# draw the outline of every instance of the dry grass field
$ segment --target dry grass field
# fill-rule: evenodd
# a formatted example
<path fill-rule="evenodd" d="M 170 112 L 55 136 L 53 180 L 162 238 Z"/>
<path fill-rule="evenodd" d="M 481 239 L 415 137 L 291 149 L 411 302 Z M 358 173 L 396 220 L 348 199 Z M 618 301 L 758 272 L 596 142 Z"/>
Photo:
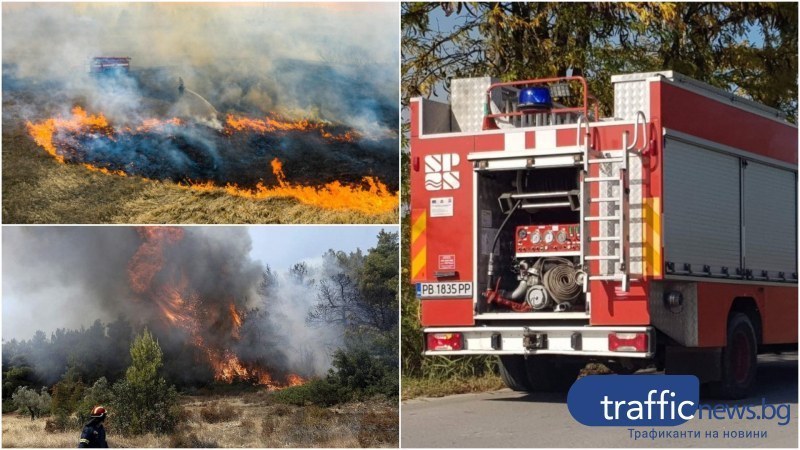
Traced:
<path fill-rule="evenodd" d="M 150 181 L 135 177 L 122 177 L 91 172 L 82 166 L 58 163 L 35 145 L 20 122 L 4 122 L 2 141 L 2 212 L 3 222 L 9 224 L 44 223 L 128 223 L 132 224 L 237 223 L 369 223 L 380 224 L 397 223 L 399 207 L 391 212 L 372 215 L 350 210 L 331 210 L 303 204 L 292 198 L 251 199 L 231 196 L 221 191 L 207 192 L 193 191 L 172 182 Z"/>
<path fill-rule="evenodd" d="M 108 441 L 111 448 L 141 448 L 164 447 L 192 448 L 335 447 L 398 447 L 398 404 L 385 401 L 352 403 L 327 408 L 312 406 L 299 407 L 273 403 L 268 392 L 219 397 L 184 397 L 182 401 L 185 411 L 183 421 L 172 435 L 148 435 L 126 438 L 113 433 L 113 415 L 108 420 Z M 2 416 L 2 447 L 8 448 L 44 447 L 49 448 L 75 448 L 81 431 L 50 433 L 45 431 L 45 419 L 31 420 L 27 417 L 13 413 Z"/>

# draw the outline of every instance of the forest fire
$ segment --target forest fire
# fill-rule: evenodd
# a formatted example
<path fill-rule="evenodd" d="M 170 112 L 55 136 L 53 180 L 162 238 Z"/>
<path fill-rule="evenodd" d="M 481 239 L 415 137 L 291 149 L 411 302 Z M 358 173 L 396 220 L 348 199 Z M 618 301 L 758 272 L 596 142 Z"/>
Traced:
<path fill-rule="evenodd" d="M 273 115 L 260 119 L 228 115 L 220 131 L 173 117 L 165 120 L 152 118 L 144 119 L 137 126 L 115 126 L 102 114 L 92 114 L 76 106 L 68 117 L 54 117 L 38 122 L 27 122 L 27 131 L 36 143 L 58 162 L 80 164 L 90 171 L 116 176 L 136 176 L 149 180 L 172 180 L 182 187 L 199 192 L 219 192 L 234 196 L 255 199 L 290 197 L 302 203 L 328 209 L 343 210 L 348 209 L 370 214 L 388 213 L 398 207 L 398 194 L 376 175 L 369 174 L 371 163 L 360 154 L 369 154 L 362 143 L 362 136 L 355 130 L 321 121 L 305 119 L 290 120 Z M 306 158 L 302 154 L 305 148 L 326 149 Z M 299 169 L 288 177 L 284 170 L 284 162 Z"/>
<path fill-rule="evenodd" d="M 215 380 L 219 382 L 249 382 L 275 389 L 304 383 L 304 379 L 295 373 L 276 378 L 265 368 L 242 362 L 229 346 L 239 341 L 241 328 L 243 324 L 243 314 L 235 299 L 230 299 L 223 303 L 203 298 L 191 285 L 183 267 L 168 263 L 168 255 L 173 246 L 177 245 L 184 239 L 184 230 L 176 227 L 137 227 L 142 242 L 130 260 L 128 267 L 129 286 L 139 302 L 151 302 L 161 314 L 162 324 L 171 329 L 178 329 L 186 334 L 189 342 L 203 354 L 213 371 Z"/>

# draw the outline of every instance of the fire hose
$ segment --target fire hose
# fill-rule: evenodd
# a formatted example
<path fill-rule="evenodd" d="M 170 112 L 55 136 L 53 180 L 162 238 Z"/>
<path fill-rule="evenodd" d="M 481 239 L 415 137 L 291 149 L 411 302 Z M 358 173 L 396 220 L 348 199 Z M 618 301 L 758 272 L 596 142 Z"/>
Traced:
<path fill-rule="evenodd" d="M 558 258 L 559 263 L 542 274 L 542 284 L 556 303 L 560 303 L 573 300 L 581 293 L 581 283 L 579 283 L 578 272 L 571 262 L 562 258 Z"/>
<path fill-rule="evenodd" d="M 518 200 L 508 212 L 505 219 L 501 224 L 496 233 L 489 253 L 487 268 L 487 291 L 490 291 L 492 289 L 492 285 L 494 274 L 494 252 L 501 233 L 508 221 L 512 215 L 521 204 L 521 200 Z"/>

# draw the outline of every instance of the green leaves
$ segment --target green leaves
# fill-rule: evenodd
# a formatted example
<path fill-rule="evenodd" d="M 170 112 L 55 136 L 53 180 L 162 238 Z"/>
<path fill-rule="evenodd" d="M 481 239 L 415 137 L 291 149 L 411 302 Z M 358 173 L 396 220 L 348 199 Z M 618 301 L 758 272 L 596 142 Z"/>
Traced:
<path fill-rule="evenodd" d="M 174 386 L 168 386 L 164 378 L 159 376 L 159 370 L 163 365 L 161 348 L 150 332 L 146 329 L 136 337 L 130 348 L 132 362 L 126 373 L 126 378 L 115 383 L 112 389 L 112 409 L 109 420 L 125 435 L 143 434 L 148 432 L 165 433 L 172 431 L 176 425 L 180 414 L 177 391 Z M 103 386 L 96 383 L 93 390 L 97 387 L 95 394 L 104 395 Z"/>
<path fill-rule="evenodd" d="M 139 385 L 150 384 L 156 381 L 158 377 L 158 370 L 162 367 L 163 363 L 162 359 L 163 355 L 160 346 L 149 331 L 146 328 L 143 333 L 136 338 L 131 346 L 130 352 L 132 360 L 131 366 L 127 369 L 126 378 L 129 382 L 135 385 Z"/>
<path fill-rule="evenodd" d="M 609 77 L 617 73 L 673 70 L 782 110 L 795 122 L 797 111 L 797 4 L 763 3 L 515 3 L 464 3 L 465 7 L 446 18 L 438 3 L 403 3 L 402 70 L 403 104 L 415 96 L 446 95 L 449 78 L 490 75 L 506 80 L 556 76 L 571 68 L 580 68 L 589 79 L 592 91 L 601 101 L 603 112 L 609 114 L 614 99 Z"/>
<path fill-rule="evenodd" d="M 41 392 L 37 392 L 34 389 L 26 387 L 19 387 L 12 395 L 12 400 L 14 404 L 20 410 L 31 415 L 31 420 L 42 415 L 42 414 L 50 410 L 51 398 L 44 387 Z"/>

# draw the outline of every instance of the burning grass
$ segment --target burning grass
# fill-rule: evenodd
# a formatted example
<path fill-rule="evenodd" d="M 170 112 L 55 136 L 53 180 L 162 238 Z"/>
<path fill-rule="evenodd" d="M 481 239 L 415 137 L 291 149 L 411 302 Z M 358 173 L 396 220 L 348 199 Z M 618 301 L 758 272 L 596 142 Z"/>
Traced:
<path fill-rule="evenodd" d="M 69 117 L 54 117 L 26 124 L 26 130 L 36 144 L 60 164 L 78 164 L 90 172 L 113 177 L 133 176 L 147 182 L 172 181 L 180 188 L 193 192 L 231 196 L 262 201 L 275 198 L 292 198 L 303 204 L 334 211 L 354 211 L 370 217 L 395 212 L 398 206 L 398 194 L 375 175 L 367 174 L 375 170 L 387 172 L 390 180 L 396 178 L 391 168 L 397 164 L 383 152 L 362 145 L 360 135 L 353 130 L 305 119 L 289 120 L 272 117 L 253 119 L 229 115 L 222 129 L 217 131 L 197 124 L 187 124 L 178 119 L 159 120 L 147 119 L 137 126 L 115 127 L 101 114 L 93 115 L 76 106 Z M 289 159 L 293 169 L 287 177 L 284 159 Z"/>
<path fill-rule="evenodd" d="M 298 407 L 271 403 L 270 394 L 251 394 L 239 396 L 209 397 L 182 397 L 182 403 L 186 412 L 183 421 L 172 435 L 149 435 L 126 438 L 112 432 L 113 422 L 110 418 L 108 441 L 111 447 L 125 448 L 186 447 L 262 448 L 268 447 L 398 447 L 398 408 L 396 403 L 381 400 L 346 404 L 331 408 L 323 408 L 316 406 Z M 15 414 L 4 414 L 2 420 L 2 447 L 9 448 L 40 447 L 49 448 L 67 448 L 76 446 L 80 431 L 49 433 L 44 431 L 45 419 L 34 420 Z M 225 410 L 210 421 L 204 418 L 202 410 Z"/>
<path fill-rule="evenodd" d="M 3 219 L 5 223 L 196 223 L 200 224 L 213 223 L 396 223 L 399 209 L 396 203 L 393 210 L 376 214 L 369 214 L 354 210 L 336 210 L 305 204 L 292 197 L 272 197 L 260 199 L 231 196 L 223 188 L 205 189 L 191 189 L 172 181 L 150 181 L 137 177 L 110 176 L 103 173 L 93 172 L 80 165 L 57 163 L 54 158 L 43 152 L 31 138 L 24 127 L 3 127 Z"/>

